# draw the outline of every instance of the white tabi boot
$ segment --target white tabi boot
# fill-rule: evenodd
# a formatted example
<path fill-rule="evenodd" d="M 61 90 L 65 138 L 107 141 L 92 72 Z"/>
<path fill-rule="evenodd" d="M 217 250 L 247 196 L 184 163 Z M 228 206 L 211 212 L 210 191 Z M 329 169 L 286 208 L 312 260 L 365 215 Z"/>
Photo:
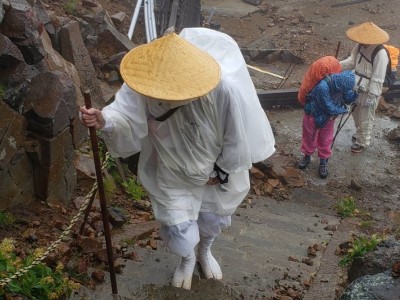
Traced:
<path fill-rule="evenodd" d="M 192 278 L 196 261 L 195 251 L 194 250 L 186 257 L 182 257 L 179 265 L 176 269 L 171 283 L 172 286 L 186 289 L 190 290 L 191 288 Z"/>
<path fill-rule="evenodd" d="M 211 237 L 207 238 L 200 235 L 200 242 L 198 248 L 198 260 L 201 266 L 202 272 L 206 279 L 215 278 L 213 279 L 222 280 L 223 274 L 222 276 L 222 271 L 218 263 L 211 253 L 211 246 L 215 238 Z"/>

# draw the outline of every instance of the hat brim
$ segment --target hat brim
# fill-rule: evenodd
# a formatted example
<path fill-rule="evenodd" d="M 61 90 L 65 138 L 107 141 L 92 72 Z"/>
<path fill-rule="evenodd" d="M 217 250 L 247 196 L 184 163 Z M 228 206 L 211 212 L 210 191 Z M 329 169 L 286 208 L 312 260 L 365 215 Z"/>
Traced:
<path fill-rule="evenodd" d="M 368 45 L 381 44 L 386 43 L 389 39 L 389 34 L 378 26 L 371 22 L 367 22 L 351 28 L 346 31 L 347 37 L 351 40 L 358 43 Z"/>
<path fill-rule="evenodd" d="M 150 43 L 136 47 L 126 54 L 122 60 L 120 70 L 122 78 L 128 86 L 139 93 L 151 98 L 172 101 L 180 101 L 197 98 L 206 95 L 218 85 L 221 75 L 220 67 L 215 59 L 204 51 L 196 47 L 174 33 L 158 39 Z"/>

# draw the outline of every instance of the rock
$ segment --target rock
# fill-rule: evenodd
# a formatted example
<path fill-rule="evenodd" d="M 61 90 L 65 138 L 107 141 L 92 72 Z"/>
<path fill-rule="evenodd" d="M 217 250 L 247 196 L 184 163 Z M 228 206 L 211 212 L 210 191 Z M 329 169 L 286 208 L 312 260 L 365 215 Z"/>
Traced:
<path fill-rule="evenodd" d="M 115 259 L 114 264 L 114 269 L 117 274 L 122 274 L 123 267 L 125 266 L 124 261 L 124 260 L 120 258 L 116 258 L 118 259 Z"/>
<path fill-rule="evenodd" d="M 316 257 L 316 251 L 313 246 L 309 246 L 307 249 L 307 253 L 308 257 Z"/>
<path fill-rule="evenodd" d="M 257 6 L 261 4 L 261 0 L 242 0 L 245 2 L 250 4 L 255 5 Z"/>
<path fill-rule="evenodd" d="M 100 250 L 101 248 L 102 243 L 96 239 L 84 237 L 76 241 L 77 247 L 78 245 L 78 250 L 82 251 L 85 254 L 96 252 L 97 253 L 96 251 Z"/>
<path fill-rule="evenodd" d="M 36 14 L 30 4 L 24 0 L 14 0 L 12 4 L 5 14 L 0 27 L 0 32 L 15 42 L 22 53 L 26 62 L 31 65 L 39 63 L 44 57 L 43 49 L 40 46 L 38 38 L 39 35 L 38 24 L 40 24 Z"/>
<path fill-rule="evenodd" d="M 393 264 L 392 269 L 392 276 L 396 278 L 400 277 L 400 260 L 398 261 L 397 261 Z"/>
<path fill-rule="evenodd" d="M 23 112 L 27 115 L 28 123 L 28 129 L 37 134 L 46 138 L 53 138 L 60 134 L 64 129 L 69 128 L 71 119 L 78 118 L 77 108 L 75 101 L 77 95 L 73 80 L 65 73 L 58 71 L 42 72 L 37 76 L 32 79 L 29 85 L 29 90 L 25 98 Z"/>
<path fill-rule="evenodd" d="M 339 299 L 342 300 L 354 300 L 358 299 L 379 300 L 390 300 L 397 299 L 400 294 L 400 279 L 398 278 L 396 279 L 391 276 L 391 270 L 387 270 L 386 272 L 380 273 L 373 275 L 367 275 L 357 279 L 353 283 L 349 285 Z"/>
<path fill-rule="evenodd" d="M 0 75 L 0 79 L 5 79 L 12 73 L 13 73 L 19 64 L 24 62 L 24 58 L 18 47 L 8 38 L 0 33 L 0 63 L 2 67 Z"/>
<path fill-rule="evenodd" d="M 100 83 L 97 78 L 96 71 L 90 57 L 87 49 L 84 44 L 80 30 L 79 23 L 75 21 L 71 21 L 62 27 L 61 32 L 61 49 L 63 57 L 70 62 L 74 64 L 78 72 L 80 80 L 82 86 L 82 90 L 90 90 L 93 106 L 101 108 L 106 104 L 101 94 Z"/>
<path fill-rule="evenodd" d="M 105 272 L 103 270 L 97 269 L 95 270 L 91 273 L 91 278 L 97 282 L 100 283 L 104 282 L 105 276 Z"/>
<path fill-rule="evenodd" d="M 122 209 L 115 207 L 110 207 L 108 208 L 107 208 L 109 220 L 110 222 L 113 226 L 118 228 L 121 227 L 127 222 L 128 218 Z"/>
<path fill-rule="evenodd" d="M 265 175 L 264 173 L 257 168 L 253 166 L 250 170 L 250 175 L 255 178 L 258 179 L 264 179 Z"/>
<path fill-rule="evenodd" d="M 363 188 L 361 186 L 355 179 L 351 179 L 350 186 L 350 188 L 354 190 L 359 191 Z"/>
<path fill-rule="evenodd" d="M 108 263 L 108 260 L 107 249 L 101 249 L 95 253 L 96 258 L 102 262 Z M 116 251 L 114 247 L 113 246 L 112 252 L 113 250 L 113 257 L 115 260 L 116 255 Z"/>
<path fill-rule="evenodd" d="M 4 101 L 0 101 L 0 179 L 0 188 L 2 192 L 0 195 L 0 210 L 14 205 L 21 204 L 26 205 L 35 198 L 34 191 L 33 176 L 33 172 L 29 157 L 24 151 L 24 147 L 26 144 L 25 132 L 27 125 L 26 121 L 23 116 L 11 109 Z"/>
<path fill-rule="evenodd" d="M 123 255 L 124 260 L 125 259 L 127 259 L 138 262 L 141 262 L 142 260 L 138 253 L 137 253 L 133 251 L 132 252 L 126 253 Z"/>
<path fill-rule="evenodd" d="M 393 264 L 400 260 L 400 242 L 393 237 L 391 237 L 386 240 L 380 243 L 375 250 L 368 253 L 362 257 L 357 257 L 353 262 L 351 266 L 348 271 L 348 278 L 349 282 L 351 282 L 362 276 L 367 275 L 372 275 L 383 272 L 389 269 L 391 269 Z"/>
<path fill-rule="evenodd" d="M 103 22 L 101 24 L 98 28 L 97 34 L 97 38 L 98 48 L 101 53 L 107 57 L 114 55 L 121 52 L 127 52 L 132 49 L 136 45 L 125 35 L 124 35 L 115 28 L 108 14 L 104 14 Z"/>
<path fill-rule="evenodd" d="M 308 258 L 303 258 L 302 260 L 302 264 L 303 263 L 307 265 L 312 266 L 314 265 L 314 261 L 312 259 Z"/>
<path fill-rule="evenodd" d="M 124 12 L 118 12 L 118 13 L 111 15 L 111 19 L 113 22 L 117 27 L 121 26 L 126 17 L 126 13 Z"/>

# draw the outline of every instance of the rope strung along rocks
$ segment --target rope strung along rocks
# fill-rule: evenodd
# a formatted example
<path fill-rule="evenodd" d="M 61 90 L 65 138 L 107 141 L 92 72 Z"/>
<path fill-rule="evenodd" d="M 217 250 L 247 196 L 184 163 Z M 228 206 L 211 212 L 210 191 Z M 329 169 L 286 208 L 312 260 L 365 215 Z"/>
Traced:
<path fill-rule="evenodd" d="M 96 180 L 91 190 L 86 197 L 84 202 L 80 208 L 77 214 L 72 218 L 70 223 L 68 227 L 63 231 L 59 238 L 50 245 L 44 253 L 43 255 L 33 260 L 31 264 L 17 271 L 12 275 L 10 277 L 1 279 L 0 282 L 0 287 L 3 287 L 10 283 L 13 280 L 27 273 L 31 269 L 43 261 L 49 254 L 55 250 L 55 249 L 61 242 L 65 237 L 71 233 L 72 228 L 85 211 L 89 203 L 91 198 L 96 191 L 98 186 L 97 185 L 97 180 Z M 110 155 L 107 151 L 104 161 L 102 165 L 102 170 L 104 170 L 110 158 Z"/>

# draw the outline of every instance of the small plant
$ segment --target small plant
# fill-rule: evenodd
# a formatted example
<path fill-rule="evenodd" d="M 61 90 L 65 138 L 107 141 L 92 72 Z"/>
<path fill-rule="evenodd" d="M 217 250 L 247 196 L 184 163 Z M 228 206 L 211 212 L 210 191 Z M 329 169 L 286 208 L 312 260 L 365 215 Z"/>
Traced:
<path fill-rule="evenodd" d="M 63 271 L 64 266 L 60 263 L 54 270 L 42 264 L 38 264 L 21 276 L 13 280 L 2 288 L 0 288 L 0 299 L 6 298 L 8 293 L 13 293 L 26 296 L 30 299 L 48 300 L 59 299 L 63 296 L 68 296 L 75 290 L 79 288 L 80 285 L 70 280 Z M 17 271 L 31 264 L 35 259 L 43 254 L 43 250 L 38 249 L 33 253 L 22 259 L 14 254 L 14 246 L 15 242 L 11 239 L 5 238 L 0 244 L 0 279 L 7 278 L 12 275 Z"/>
<path fill-rule="evenodd" d="M 343 218 L 356 216 L 357 215 L 359 211 L 357 210 L 356 205 L 354 198 L 350 196 L 350 197 L 345 198 L 340 202 L 333 207 L 337 210 L 337 213 Z"/>
<path fill-rule="evenodd" d="M 122 239 L 121 242 L 122 243 L 126 244 L 128 246 L 133 246 L 135 244 L 136 240 L 136 238 L 124 238 L 126 239 Z"/>
<path fill-rule="evenodd" d="M 379 243 L 383 240 L 382 238 L 378 238 L 376 234 L 373 234 L 370 238 L 368 237 L 357 237 L 352 243 L 352 247 L 348 250 L 346 255 L 345 256 L 339 263 L 340 266 L 347 266 L 351 264 L 356 257 L 362 257 L 367 253 L 374 250 Z"/>
<path fill-rule="evenodd" d="M 139 184 L 137 182 L 134 178 L 128 178 L 127 181 L 122 183 L 122 184 L 124 187 L 127 194 L 131 196 L 134 200 L 138 201 L 143 199 L 146 195 L 146 194 L 142 186 Z"/>
<path fill-rule="evenodd" d="M 6 212 L 2 211 L 0 211 L 0 228 L 5 227 L 14 223 L 15 221 L 14 217 L 10 214 Z"/>
<path fill-rule="evenodd" d="M 108 199 L 113 193 L 116 189 L 115 181 L 114 180 L 112 176 L 108 176 L 106 177 L 105 177 L 103 182 L 105 194 Z"/>
<path fill-rule="evenodd" d="M 371 229 L 374 223 L 373 220 L 364 220 L 360 222 L 360 227 L 363 229 Z"/>
<path fill-rule="evenodd" d="M 64 5 L 64 9 L 66 13 L 72 15 L 76 14 L 77 10 L 77 8 L 78 0 L 68 0 Z"/>

